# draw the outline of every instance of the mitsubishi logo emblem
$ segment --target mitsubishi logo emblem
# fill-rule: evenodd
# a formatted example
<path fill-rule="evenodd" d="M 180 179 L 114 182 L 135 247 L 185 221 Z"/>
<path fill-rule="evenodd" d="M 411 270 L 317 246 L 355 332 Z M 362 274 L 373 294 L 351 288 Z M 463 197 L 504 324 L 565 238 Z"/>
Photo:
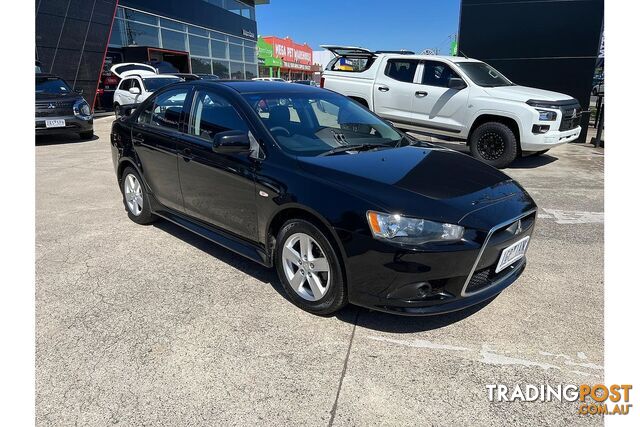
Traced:
<path fill-rule="evenodd" d="M 49 103 L 48 105 L 48 109 L 55 109 L 56 107 L 54 103 Z"/>

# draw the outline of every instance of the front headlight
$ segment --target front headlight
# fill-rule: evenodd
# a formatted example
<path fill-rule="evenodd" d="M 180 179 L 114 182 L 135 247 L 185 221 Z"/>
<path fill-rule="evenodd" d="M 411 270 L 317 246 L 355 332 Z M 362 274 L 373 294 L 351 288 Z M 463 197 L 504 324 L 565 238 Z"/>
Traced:
<path fill-rule="evenodd" d="M 547 110 L 535 109 L 538 111 L 539 115 L 539 121 L 555 121 L 557 117 L 557 113 L 554 111 Z"/>
<path fill-rule="evenodd" d="M 84 100 L 77 101 L 74 106 L 74 114 L 77 116 L 87 117 L 91 116 L 91 111 L 89 106 L 87 102 L 83 99 Z"/>
<path fill-rule="evenodd" d="M 417 245 L 432 242 L 455 241 L 461 239 L 464 233 L 464 228 L 455 224 L 441 223 L 422 219 L 405 217 L 397 214 L 388 214 L 371 211 L 367 211 L 367 219 L 374 238 L 405 244 Z"/>

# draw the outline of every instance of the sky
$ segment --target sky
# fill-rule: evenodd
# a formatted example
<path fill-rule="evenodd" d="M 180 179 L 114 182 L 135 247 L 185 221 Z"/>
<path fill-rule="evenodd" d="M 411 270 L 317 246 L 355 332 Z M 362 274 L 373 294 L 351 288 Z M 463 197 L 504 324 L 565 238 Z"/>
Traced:
<path fill-rule="evenodd" d="M 459 16 L 460 0 L 271 0 L 270 4 L 256 6 L 258 34 L 264 36 L 291 37 L 295 42 L 308 44 L 315 50 L 321 50 L 320 44 L 340 44 L 363 47 L 373 50 L 395 50 L 404 49 L 420 52 L 427 48 L 438 48 L 441 54 L 449 54 L 450 35 L 457 33 Z"/>

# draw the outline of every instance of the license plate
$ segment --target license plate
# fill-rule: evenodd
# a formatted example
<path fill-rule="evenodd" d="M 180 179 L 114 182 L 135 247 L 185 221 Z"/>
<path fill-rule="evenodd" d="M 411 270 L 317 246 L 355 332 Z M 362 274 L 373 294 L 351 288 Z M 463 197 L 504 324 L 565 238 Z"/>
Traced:
<path fill-rule="evenodd" d="M 501 271 L 518 260 L 524 257 L 528 244 L 530 237 L 528 236 L 509 246 L 503 250 L 499 261 L 496 268 L 496 273 Z"/>
<path fill-rule="evenodd" d="M 56 119 L 54 120 L 45 120 L 45 124 L 46 128 L 50 128 L 65 127 L 66 125 L 65 120 L 63 119 Z"/>

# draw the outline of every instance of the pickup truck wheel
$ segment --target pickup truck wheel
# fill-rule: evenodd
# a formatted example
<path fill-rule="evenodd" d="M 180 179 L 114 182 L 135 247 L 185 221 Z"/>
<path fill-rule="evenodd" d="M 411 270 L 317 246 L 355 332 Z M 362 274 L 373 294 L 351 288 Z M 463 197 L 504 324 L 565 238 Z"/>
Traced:
<path fill-rule="evenodd" d="M 481 125 L 472 133 L 470 140 L 470 147 L 473 157 L 481 161 L 497 168 L 504 168 L 514 161 L 518 155 L 518 145 L 516 137 L 512 130 L 503 123 L 493 122 L 489 122 Z"/>

